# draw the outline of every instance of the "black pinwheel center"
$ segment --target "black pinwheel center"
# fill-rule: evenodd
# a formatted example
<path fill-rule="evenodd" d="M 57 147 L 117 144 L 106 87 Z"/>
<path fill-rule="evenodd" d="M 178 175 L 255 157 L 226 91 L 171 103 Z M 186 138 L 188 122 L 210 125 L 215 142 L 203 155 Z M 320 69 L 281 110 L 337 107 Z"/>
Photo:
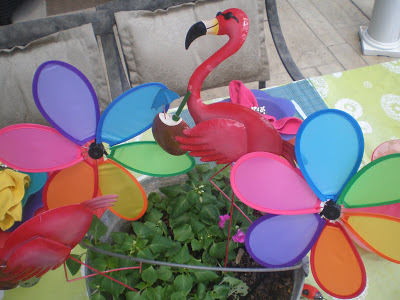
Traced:
<path fill-rule="evenodd" d="M 320 213 L 321 217 L 323 217 L 329 220 L 336 220 L 340 217 L 341 211 L 341 207 L 339 204 L 332 200 L 328 200 L 325 204 L 322 211 Z"/>
<path fill-rule="evenodd" d="M 96 142 L 92 142 L 94 143 L 90 144 L 88 153 L 90 158 L 95 159 L 99 159 L 101 158 L 106 154 L 105 149 L 102 143 L 98 144 Z"/>

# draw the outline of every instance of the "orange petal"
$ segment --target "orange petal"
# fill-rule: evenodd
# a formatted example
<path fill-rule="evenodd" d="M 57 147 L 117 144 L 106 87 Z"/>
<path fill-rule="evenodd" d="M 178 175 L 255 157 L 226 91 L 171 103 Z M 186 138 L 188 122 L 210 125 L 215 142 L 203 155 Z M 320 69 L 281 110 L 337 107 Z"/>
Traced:
<path fill-rule="evenodd" d="M 51 209 L 62 206 L 80 203 L 96 196 L 97 188 L 97 175 L 93 167 L 84 161 L 70 167 L 51 174 L 45 186 L 43 193 L 43 201 L 46 208 Z"/>
<path fill-rule="evenodd" d="M 328 222 L 321 234 L 318 240 L 311 251 L 311 266 L 314 277 L 319 286 L 326 292 L 334 297 L 346 299 L 353 298 L 362 293 L 366 284 L 366 274 L 364 265 L 355 247 L 342 227 L 337 223 L 330 223 Z"/>
<path fill-rule="evenodd" d="M 147 208 L 147 196 L 142 186 L 130 172 L 118 164 L 108 159 L 107 161 L 99 164 L 99 187 L 102 195 L 113 194 L 118 194 L 118 201 L 113 205 L 115 206 L 109 208 L 113 213 L 122 218 L 128 220 L 135 220 L 140 218 L 145 212 Z"/>

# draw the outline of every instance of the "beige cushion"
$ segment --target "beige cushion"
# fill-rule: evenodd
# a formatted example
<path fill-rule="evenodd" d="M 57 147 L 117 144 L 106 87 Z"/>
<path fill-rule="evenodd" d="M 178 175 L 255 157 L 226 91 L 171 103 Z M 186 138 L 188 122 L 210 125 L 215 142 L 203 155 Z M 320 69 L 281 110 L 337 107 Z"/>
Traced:
<path fill-rule="evenodd" d="M 190 76 L 197 66 L 223 45 L 228 40 L 228 36 L 211 36 L 201 37 L 193 43 L 187 51 L 184 47 L 185 43 L 186 33 L 193 24 L 199 21 L 215 18 L 217 12 L 236 7 L 245 11 L 249 18 L 249 32 L 247 40 L 240 50 L 217 67 L 207 78 L 203 86 L 203 90 L 216 87 L 228 85 L 231 80 L 240 80 L 244 82 L 263 81 L 269 80 L 269 73 L 267 53 L 265 42 L 264 21 L 264 15 L 265 7 L 264 0 L 240 0 L 206 1 L 199 0 L 195 5 L 193 3 L 172 7 L 167 10 L 159 10 L 155 12 L 145 11 L 125 11 L 116 13 L 115 16 L 119 34 L 132 86 L 148 82 L 161 82 L 165 84 L 172 90 L 181 95 L 185 93 Z"/>
<path fill-rule="evenodd" d="M 10 50 L 0 50 L 0 128 L 13 124 L 20 123 L 26 123 L 47 124 L 47 123 L 36 107 L 32 94 L 32 82 L 34 74 L 39 65 L 48 60 L 61 60 L 73 65 L 83 72 L 95 89 L 102 111 L 110 102 L 108 90 L 99 50 L 91 23 L 86 25 L 63 31 L 33 41 L 25 46 L 15 47 Z"/>

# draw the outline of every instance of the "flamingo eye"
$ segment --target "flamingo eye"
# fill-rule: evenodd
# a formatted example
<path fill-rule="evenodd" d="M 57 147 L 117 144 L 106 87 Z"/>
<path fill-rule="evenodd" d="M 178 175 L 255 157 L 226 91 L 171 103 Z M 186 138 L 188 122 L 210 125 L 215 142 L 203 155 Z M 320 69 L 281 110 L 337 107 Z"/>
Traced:
<path fill-rule="evenodd" d="M 232 18 L 235 20 L 236 20 L 237 23 L 239 23 L 239 20 L 234 16 L 232 12 L 228 12 L 225 14 L 221 13 L 223 12 L 218 12 L 216 16 L 220 16 L 221 15 L 223 16 L 225 20 L 228 20 Z"/>

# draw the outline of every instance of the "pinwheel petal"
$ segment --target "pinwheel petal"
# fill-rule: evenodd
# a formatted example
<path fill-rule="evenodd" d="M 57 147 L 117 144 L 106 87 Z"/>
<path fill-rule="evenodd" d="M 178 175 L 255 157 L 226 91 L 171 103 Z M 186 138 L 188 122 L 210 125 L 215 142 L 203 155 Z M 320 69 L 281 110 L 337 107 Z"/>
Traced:
<path fill-rule="evenodd" d="M 296 214 L 315 213 L 320 211 L 320 201 L 313 192 L 302 176 L 298 169 L 293 168 L 286 160 L 276 155 L 265 152 L 255 152 L 244 155 L 234 165 L 232 169 L 230 179 L 232 188 L 236 196 L 245 204 L 257 210 L 275 214 Z"/>
<path fill-rule="evenodd" d="M 379 145 L 373 152 L 371 160 L 374 160 L 380 157 L 387 155 L 396 153 L 400 153 L 400 140 L 390 140 Z"/>
<path fill-rule="evenodd" d="M 64 62 L 58 61 L 48 61 L 39 66 L 34 76 L 32 88 L 33 88 L 33 96 L 37 106 L 48 122 L 66 137 L 78 145 L 82 145 L 94 138 L 97 124 L 100 116 L 97 97 L 93 87 L 83 73 L 73 66 Z"/>
<path fill-rule="evenodd" d="M 339 198 L 338 203 L 343 205 L 348 208 L 369 207 L 400 203 L 400 191 L 399 187 L 400 169 L 400 153 L 383 156 L 373 161 L 360 170 L 348 183 Z"/>
<path fill-rule="evenodd" d="M 371 250 L 386 259 L 396 263 L 400 263 L 400 240 L 397 238 L 400 234 L 400 219 L 388 216 L 369 213 L 345 213 L 341 220 L 346 227 L 365 245 Z"/>
<path fill-rule="evenodd" d="M 145 212 L 147 208 L 147 196 L 142 186 L 131 173 L 116 163 L 108 159 L 107 161 L 99 164 L 99 186 L 100 190 L 103 195 L 112 194 L 118 194 L 118 200 L 113 206 L 109 208 L 113 213 L 122 218 L 128 220 L 135 220 L 140 218 Z"/>
<path fill-rule="evenodd" d="M 152 108 L 153 103 L 157 95 L 161 96 L 165 94 L 159 91 L 168 88 L 160 83 L 147 83 L 142 85 L 132 88 L 116 98 L 107 108 L 102 115 L 98 127 L 96 138 L 96 142 L 105 142 L 112 146 L 121 143 L 130 139 L 147 130 L 151 127 L 154 117 L 159 113 L 163 111 L 163 106 Z M 169 105 L 165 105 L 165 109 L 168 110 Z M 170 94 L 165 93 L 166 97 Z"/>
<path fill-rule="evenodd" d="M 246 233 L 245 245 L 247 250 L 254 260 L 266 267 L 284 267 L 291 266 L 299 262 L 309 251 L 319 236 L 323 228 L 326 221 L 317 214 L 308 214 L 306 215 L 265 215 L 254 222 L 249 228 Z"/>
<path fill-rule="evenodd" d="M 296 157 L 300 168 L 305 178 L 318 197 L 323 201 L 330 199 L 337 200 L 337 198 L 347 182 L 357 171 L 361 162 L 364 146 L 363 137 L 361 129 L 357 122 L 348 114 L 342 111 L 334 109 L 329 109 L 316 112 L 307 118 L 301 125 L 296 138 Z"/>
<path fill-rule="evenodd" d="M 195 165 L 195 160 L 187 154 L 179 156 L 170 155 L 166 152 L 154 141 L 145 141 L 141 142 L 128 143 L 110 148 L 111 152 L 108 157 L 117 162 L 128 169 L 145 175 L 166 177 L 167 176 L 173 176 L 185 173 L 192 169 Z"/>
<path fill-rule="evenodd" d="M 95 197 L 97 193 L 97 173 L 96 169 L 89 165 L 86 161 L 83 161 L 73 166 L 54 173 L 50 176 L 45 186 L 43 194 L 43 203 L 47 209 L 51 209 L 72 204 L 81 203 Z"/>
<path fill-rule="evenodd" d="M 311 251 L 311 268 L 315 279 L 317 283 L 324 291 L 333 296 L 338 298 L 347 299 L 353 298 L 361 294 L 365 287 L 366 283 L 366 272 L 362 261 L 354 245 L 342 227 L 337 223 L 326 223 L 326 225 L 317 241 Z"/>
<path fill-rule="evenodd" d="M 19 124 L 6 127 L 0 130 L 0 161 L 12 168 L 26 172 L 48 172 L 66 168 L 77 163 L 82 160 L 80 147 L 65 138 L 54 129 L 46 126 L 31 124 Z"/>

